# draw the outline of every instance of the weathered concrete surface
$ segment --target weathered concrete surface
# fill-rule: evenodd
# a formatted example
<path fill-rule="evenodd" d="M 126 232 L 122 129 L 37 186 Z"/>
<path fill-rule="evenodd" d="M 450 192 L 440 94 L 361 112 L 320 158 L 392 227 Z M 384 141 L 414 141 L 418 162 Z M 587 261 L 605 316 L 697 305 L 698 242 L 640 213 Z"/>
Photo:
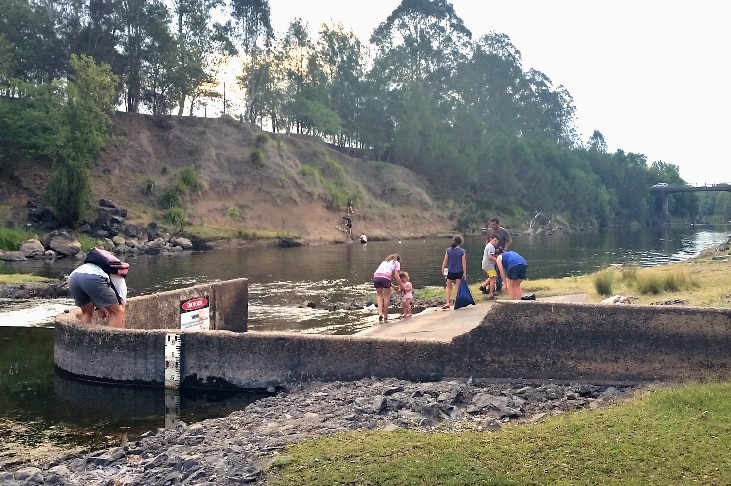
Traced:
<path fill-rule="evenodd" d="M 383 339 L 437 341 L 447 343 L 451 342 L 454 337 L 467 333 L 479 325 L 496 302 L 492 301 L 470 306 L 456 310 L 443 310 L 439 308 L 429 308 L 410 318 L 401 319 L 395 318 L 390 318 L 387 323 L 378 322 L 374 316 L 374 325 L 355 334 L 356 337 L 363 337 Z"/>
<path fill-rule="evenodd" d="M 230 385 L 245 388 L 280 386 L 295 380 L 354 380 L 365 377 L 392 377 L 411 380 L 434 380 L 450 377 L 616 381 L 638 380 L 731 379 L 731 310 L 691 308 L 670 306 L 630 306 L 501 301 L 490 305 L 480 305 L 456 311 L 434 312 L 420 323 L 421 315 L 389 325 L 390 335 L 377 336 L 381 326 L 370 335 L 328 336 L 287 333 L 204 331 L 182 333 L 181 379 L 187 384 Z M 162 331 L 98 328 L 68 321 L 56 321 L 56 365 L 72 373 L 117 380 L 161 382 L 164 378 Z M 426 337 L 426 328 L 431 328 L 432 337 Z M 453 333 L 448 340 L 445 332 Z M 464 319 L 461 325 L 454 320 Z"/>
<path fill-rule="evenodd" d="M 125 323 L 127 329 L 180 329 L 181 302 L 198 297 L 207 297 L 209 301 L 211 329 L 246 332 L 248 324 L 248 279 L 242 278 L 231 280 L 198 285 L 190 287 L 130 298 L 127 302 Z M 73 308 L 66 314 L 58 316 L 57 320 L 72 322 L 78 318 L 81 311 L 77 308 Z M 97 320 L 97 324 L 106 324 L 101 320 Z"/>
<path fill-rule="evenodd" d="M 693 308 L 677 306 L 587 305 L 548 303 L 503 302 L 496 305 L 486 319 L 470 333 L 456 337 L 452 342 L 453 358 L 449 371 L 484 377 L 509 377 L 551 378 L 575 380 L 650 380 L 727 379 L 731 378 L 731 309 Z"/>

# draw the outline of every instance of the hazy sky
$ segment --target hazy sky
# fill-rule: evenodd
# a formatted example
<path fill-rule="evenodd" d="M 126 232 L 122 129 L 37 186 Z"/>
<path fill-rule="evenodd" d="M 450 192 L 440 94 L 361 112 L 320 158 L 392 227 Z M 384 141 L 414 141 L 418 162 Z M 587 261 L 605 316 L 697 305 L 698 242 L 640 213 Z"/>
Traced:
<path fill-rule="evenodd" d="M 665 0 L 610 0 L 597 1 L 575 0 L 452 0 L 455 11 L 476 39 L 491 31 L 507 34 L 516 48 L 521 51 L 524 71 L 532 68 L 542 72 L 557 86 L 564 85 L 573 96 L 580 138 L 585 142 L 596 128 L 603 134 L 611 153 L 618 149 L 646 155 L 648 163 L 659 160 L 679 166 L 682 179 L 695 184 L 731 182 L 731 166 L 725 144 L 731 124 L 724 116 L 731 116 L 731 93 L 726 76 L 731 36 L 725 2 L 717 0 L 698 0 L 694 2 L 672 2 Z M 334 20 L 353 30 L 362 42 L 367 42 L 373 30 L 400 4 L 400 0 L 371 0 L 363 2 L 336 0 L 270 0 L 273 27 L 280 34 L 296 16 L 308 23 L 314 36 L 319 25 Z"/>

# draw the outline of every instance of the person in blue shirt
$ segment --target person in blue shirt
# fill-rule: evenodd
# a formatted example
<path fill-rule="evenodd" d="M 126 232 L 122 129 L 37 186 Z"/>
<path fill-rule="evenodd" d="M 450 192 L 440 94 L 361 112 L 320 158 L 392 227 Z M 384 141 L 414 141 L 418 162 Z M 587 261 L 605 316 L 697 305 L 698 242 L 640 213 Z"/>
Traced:
<path fill-rule="evenodd" d="M 521 285 L 527 276 L 527 263 L 525 259 L 515 251 L 507 251 L 499 252 L 499 249 L 496 253 L 496 264 L 500 274 L 507 283 L 508 291 L 510 300 L 522 300 L 522 292 Z"/>

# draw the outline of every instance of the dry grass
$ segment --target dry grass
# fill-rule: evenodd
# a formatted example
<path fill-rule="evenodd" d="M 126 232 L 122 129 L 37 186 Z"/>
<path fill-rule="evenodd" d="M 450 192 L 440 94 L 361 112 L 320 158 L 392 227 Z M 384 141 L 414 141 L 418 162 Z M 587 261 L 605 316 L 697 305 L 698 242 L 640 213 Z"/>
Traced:
<path fill-rule="evenodd" d="M 526 280 L 522 286 L 525 293 L 536 293 L 539 298 L 544 297 L 582 293 L 587 295 L 590 302 L 599 303 L 607 297 L 597 292 L 595 283 L 598 274 L 604 273 L 604 281 L 611 281 L 611 294 L 629 297 L 634 304 L 643 305 L 671 301 L 681 301 L 687 305 L 705 307 L 731 307 L 731 251 L 720 252 L 713 250 L 707 250 L 697 257 L 683 262 L 673 263 L 657 267 L 640 269 L 633 267 L 612 267 L 593 274 L 559 279 Z M 677 290 L 671 291 L 663 290 L 659 293 L 645 293 L 640 289 L 644 286 L 651 286 L 652 282 L 672 283 L 677 283 Z M 606 272 L 613 272 L 612 278 L 606 278 Z"/>

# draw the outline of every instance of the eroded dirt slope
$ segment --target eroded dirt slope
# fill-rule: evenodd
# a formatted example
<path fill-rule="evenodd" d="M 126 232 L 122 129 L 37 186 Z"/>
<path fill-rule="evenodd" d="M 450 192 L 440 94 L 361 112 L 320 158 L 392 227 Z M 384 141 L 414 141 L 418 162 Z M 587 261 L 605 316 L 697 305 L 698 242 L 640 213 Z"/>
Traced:
<path fill-rule="evenodd" d="M 153 117 L 146 115 L 119 113 L 115 115 L 116 135 L 93 169 L 95 199 L 106 198 L 129 211 L 128 222 L 146 224 L 152 221 L 162 223 L 161 196 L 175 185 L 179 173 L 186 168 L 192 168 L 203 183 L 203 191 L 184 198 L 184 208 L 191 224 L 236 228 L 243 231 L 262 230 L 289 232 L 311 241 L 330 241 L 344 238 L 336 228 L 343 215 L 342 209 L 333 203 L 334 196 L 353 195 L 356 202 L 354 232 L 366 232 L 369 237 L 402 238 L 412 235 L 446 233 L 454 226 L 448 210 L 431 196 L 431 191 L 426 182 L 416 174 L 399 166 L 349 157 L 308 136 L 265 133 L 259 127 L 230 118 Z M 47 170 L 39 164 L 13 167 L 3 183 L 10 194 L 4 219 L 17 219 L 23 216 L 27 200 L 41 198 L 48 179 Z M 151 194 L 143 194 L 149 180 L 155 184 Z M 252 154 L 259 150 L 259 158 Z"/>

